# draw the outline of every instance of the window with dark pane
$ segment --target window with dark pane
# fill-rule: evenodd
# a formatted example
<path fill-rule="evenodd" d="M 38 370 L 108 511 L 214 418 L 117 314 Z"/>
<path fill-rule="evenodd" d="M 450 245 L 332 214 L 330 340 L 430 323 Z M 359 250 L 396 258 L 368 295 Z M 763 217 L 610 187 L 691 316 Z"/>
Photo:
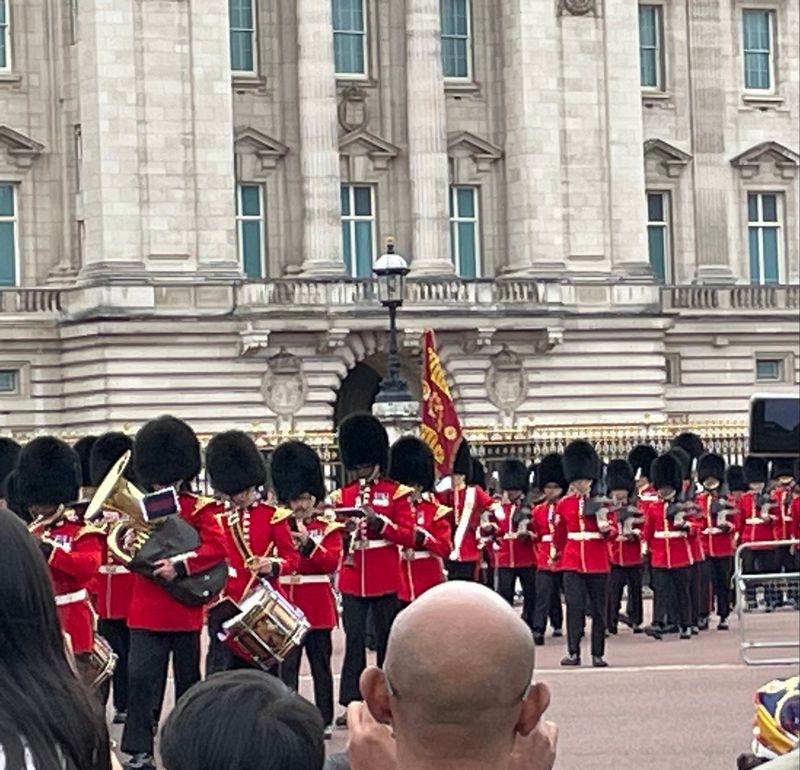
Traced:
<path fill-rule="evenodd" d="M 13 286 L 17 284 L 17 229 L 18 225 L 16 203 L 16 194 L 15 185 L 0 182 L 0 286 Z"/>
<path fill-rule="evenodd" d="M 342 76 L 362 76 L 366 74 L 366 24 L 364 4 L 364 0 L 332 0 L 332 10 L 334 45 L 334 61 L 336 74 Z"/>
<path fill-rule="evenodd" d="M 255 0 L 229 0 L 229 19 L 231 62 L 231 67 L 234 72 L 240 72 L 251 73 L 255 71 Z"/>
<path fill-rule="evenodd" d="M 370 185 L 341 185 L 342 215 L 342 243 L 343 257 L 347 273 L 354 277 L 364 278 L 371 277 L 375 253 L 375 205 L 374 201 L 375 193 L 374 187 Z"/>
<path fill-rule="evenodd" d="M 440 0 L 441 30 L 441 41 L 443 69 L 445 78 L 466 79 L 471 76 L 471 48 L 470 37 L 471 33 L 470 6 L 469 0 Z"/>
<path fill-rule="evenodd" d="M 265 278 L 264 264 L 265 240 L 263 190 L 260 185 L 241 184 L 238 188 L 236 207 L 238 249 L 243 271 L 248 278 L 255 280 Z"/>

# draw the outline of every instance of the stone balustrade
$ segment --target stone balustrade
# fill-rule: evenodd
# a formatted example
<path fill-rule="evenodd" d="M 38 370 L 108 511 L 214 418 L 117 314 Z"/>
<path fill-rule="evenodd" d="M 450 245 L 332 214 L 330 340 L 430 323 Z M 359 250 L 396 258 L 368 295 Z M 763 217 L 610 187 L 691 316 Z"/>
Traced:
<path fill-rule="evenodd" d="M 0 290 L 0 314 L 41 313 L 59 313 L 62 308 L 62 292 L 57 289 L 35 288 L 5 288 Z"/>
<path fill-rule="evenodd" d="M 680 312 L 684 311 L 719 312 L 788 311 L 800 308 L 800 286 L 794 285 L 728 285 L 724 286 L 704 285 L 690 285 L 688 286 L 670 286 L 662 287 L 662 306 L 665 311 Z"/>

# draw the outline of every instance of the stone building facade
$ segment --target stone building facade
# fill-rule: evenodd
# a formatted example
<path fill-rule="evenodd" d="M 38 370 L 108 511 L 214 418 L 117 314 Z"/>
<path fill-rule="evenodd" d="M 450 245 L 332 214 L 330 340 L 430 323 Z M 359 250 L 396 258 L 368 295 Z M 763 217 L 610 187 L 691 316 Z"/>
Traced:
<path fill-rule="evenodd" d="M 411 264 L 407 296 L 399 321 L 404 376 L 418 390 L 420 332 L 431 326 L 466 426 L 616 426 L 710 419 L 741 421 L 754 391 L 796 389 L 800 380 L 799 3 L 790 0 L 543 0 L 0 0 L 0 432 L 48 429 L 78 432 L 136 425 L 156 413 L 174 411 L 207 432 L 235 425 L 261 431 L 326 431 L 349 410 L 369 408 L 385 366 L 386 320 L 368 272 L 388 235 Z"/>

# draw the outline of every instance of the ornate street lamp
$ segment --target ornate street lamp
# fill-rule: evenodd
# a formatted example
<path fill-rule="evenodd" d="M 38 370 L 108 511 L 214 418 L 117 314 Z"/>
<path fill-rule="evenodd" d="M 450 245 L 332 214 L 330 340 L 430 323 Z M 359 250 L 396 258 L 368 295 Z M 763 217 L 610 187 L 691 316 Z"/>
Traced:
<path fill-rule="evenodd" d="M 376 262 L 373 268 L 377 281 L 379 302 L 389 311 L 389 337 L 387 377 L 382 380 L 375 403 L 383 406 L 378 408 L 385 413 L 387 404 L 404 404 L 396 411 L 409 412 L 408 405 L 414 403 L 406 383 L 400 378 L 400 365 L 398 352 L 396 319 L 397 309 L 402 306 L 405 296 L 406 277 L 409 272 L 409 267 L 405 259 L 400 255 L 395 253 L 395 245 L 393 239 L 389 238 L 386 243 L 386 251 Z"/>

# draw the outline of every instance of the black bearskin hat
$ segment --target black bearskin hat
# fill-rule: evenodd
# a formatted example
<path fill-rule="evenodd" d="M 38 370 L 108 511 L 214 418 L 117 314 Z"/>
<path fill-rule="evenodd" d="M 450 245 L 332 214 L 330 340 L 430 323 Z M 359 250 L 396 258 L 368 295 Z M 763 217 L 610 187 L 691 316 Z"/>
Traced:
<path fill-rule="evenodd" d="M 670 487 L 678 492 L 682 489 L 683 475 L 682 466 L 680 461 L 674 452 L 671 451 L 656 458 L 651 467 L 648 477 L 655 488 Z"/>
<path fill-rule="evenodd" d="M 583 440 L 577 440 L 572 442 L 566 447 L 563 458 L 563 464 L 566 481 L 571 483 L 578 479 L 599 480 L 601 467 L 598 456 L 592 445 Z"/>
<path fill-rule="evenodd" d="M 97 438 L 92 447 L 90 455 L 90 476 L 89 481 L 92 486 L 98 487 L 105 477 L 117 461 L 127 452 L 133 450 L 133 438 L 121 432 L 108 432 Z M 129 461 L 123 474 L 126 479 L 134 482 L 133 462 Z"/>
<path fill-rule="evenodd" d="M 19 444 L 10 438 L 0 437 L 0 497 L 2 497 L 2 485 L 5 480 L 16 467 L 17 461 L 21 448 Z"/>
<path fill-rule="evenodd" d="M 475 485 L 485 490 L 486 490 L 487 486 L 486 468 L 480 460 L 476 458 L 470 458 L 470 470 L 466 477 L 467 484 Z"/>
<path fill-rule="evenodd" d="M 729 465 L 726 471 L 726 476 L 725 480 L 727 488 L 729 492 L 742 492 L 747 491 L 748 487 L 742 466 L 738 465 Z"/>
<path fill-rule="evenodd" d="M 189 482 L 199 474 L 201 465 L 200 448 L 199 442 L 192 428 L 182 420 L 168 415 L 164 415 L 147 422 L 138 432 L 134 441 L 134 473 L 139 482 L 149 488 L 155 485 L 171 485 L 181 482 Z"/>
<path fill-rule="evenodd" d="M 317 452 L 305 443 L 293 440 L 281 443 L 270 456 L 270 465 L 272 485 L 279 503 L 286 504 L 304 494 L 310 494 L 318 501 L 324 500 L 326 496 L 322 465 Z"/>
<path fill-rule="evenodd" d="M 682 477 L 685 481 L 691 479 L 691 473 L 692 459 L 688 452 L 680 447 L 673 447 L 669 453 L 673 455 L 678 462 L 680 466 Z M 651 478 L 651 483 L 653 483 Z"/>
<path fill-rule="evenodd" d="M 0 490 L 0 496 L 5 498 L 6 507 L 10 510 L 26 523 L 30 523 L 32 518 L 23 502 L 19 499 L 18 484 L 18 473 L 16 469 L 7 476 L 2 485 L 2 490 Z"/>
<path fill-rule="evenodd" d="M 206 465 L 209 478 L 215 490 L 227 495 L 234 495 L 252 487 L 259 488 L 266 482 L 266 469 L 262 456 L 253 440 L 246 434 L 237 430 L 231 430 L 215 435 L 209 442 L 206 452 Z"/>
<path fill-rule="evenodd" d="M 357 413 L 349 416 L 342 421 L 338 430 L 339 450 L 344 467 L 348 470 L 353 470 L 362 466 L 379 466 L 382 472 L 386 470 L 388 459 L 389 442 L 386 430 L 379 420 L 372 415 L 365 413 Z"/>
<path fill-rule="evenodd" d="M 649 471 L 652 464 L 658 455 L 656 450 L 651 445 L 641 444 L 634 447 L 628 455 L 628 461 L 633 471 L 635 477 L 644 477 L 649 479 Z"/>
<path fill-rule="evenodd" d="M 454 460 L 452 473 L 462 475 L 469 479 L 472 469 L 472 460 L 470 450 L 470 445 L 466 439 L 462 438 L 457 450 Z"/>
<path fill-rule="evenodd" d="M 784 476 L 794 477 L 795 470 L 794 466 L 794 462 L 791 458 L 784 457 L 772 459 L 771 467 L 771 479 L 777 479 Z"/>
<path fill-rule="evenodd" d="M 704 445 L 702 440 L 697 434 L 690 432 L 683 432 L 674 438 L 671 443 L 673 448 L 679 447 L 688 453 L 691 460 L 697 460 L 705 451 Z"/>
<path fill-rule="evenodd" d="M 81 465 L 79 457 L 72 447 L 55 437 L 45 436 L 32 440 L 21 450 L 18 459 L 15 483 L 17 497 L 25 507 L 36 504 L 47 505 L 57 505 L 70 503 L 77 500 L 81 483 Z"/>
<path fill-rule="evenodd" d="M 74 451 L 76 452 L 80 460 L 81 466 L 81 486 L 91 486 L 92 484 L 90 461 L 91 452 L 97 437 L 93 435 L 88 435 L 77 440 L 73 446 Z"/>
<path fill-rule="evenodd" d="M 745 479 L 748 484 L 754 484 L 759 483 L 766 484 L 768 477 L 768 464 L 766 459 L 761 457 L 751 455 L 745 458 L 743 469 Z"/>
<path fill-rule="evenodd" d="M 712 477 L 721 482 L 725 479 L 725 459 L 716 453 L 706 453 L 699 458 L 697 469 L 697 477 L 700 482 Z"/>
<path fill-rule="evenodd" d="M 429 491 L 433 489 L 435 478 L 435 466 L 433 454 L 430 448 L 424 441 L 412 436 L 404 436 L 397 440 L 390 449 L 389 462 L 389 477 L 398 483 L 410 486 L 419 485 L 423 491 Z"/>
<path fill-rule="evenodd" d="M 520 490 L 526 495 L 530 486 L 528 469 L 524 463 L 517 459 L 510 458 L 503 461 L 499 470 L 499 481 L 501 490 Z"/>
<path fill-rule="evenodd" d="M 633 491 L 634 483 L 634 472 L 629 462 L 624 459 L 614 459 L 608 463 L 606 475 L 606 486 L 609 491 L 622 490 Z"/>
<path fill-rule="evenodd" d="M 537 467 L 536 476 L 536 483 L 539 488 L 543 490 L 547 484 L 557 484 L 562 490 L 566 490 L 568 485 L 564 476 L 562 456 L 558 453 L 552 453 L 543 457 Z"/>

